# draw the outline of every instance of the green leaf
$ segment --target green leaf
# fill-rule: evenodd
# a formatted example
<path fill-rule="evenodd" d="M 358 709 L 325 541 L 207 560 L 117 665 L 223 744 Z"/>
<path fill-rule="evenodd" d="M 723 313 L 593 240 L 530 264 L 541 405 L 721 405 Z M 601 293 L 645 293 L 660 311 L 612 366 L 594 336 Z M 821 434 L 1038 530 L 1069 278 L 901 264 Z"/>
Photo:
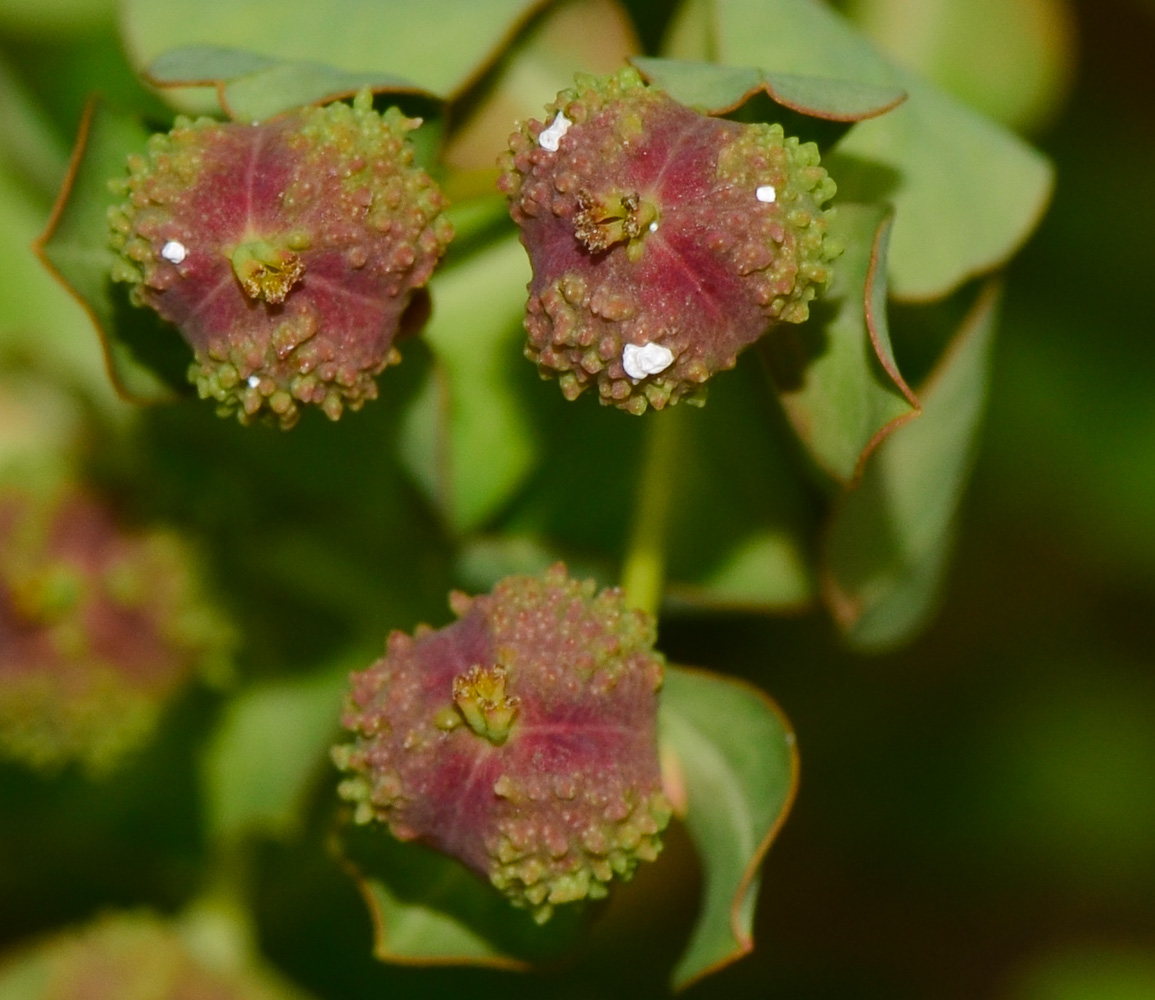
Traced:
<path fill-rule="evenodd" d="M 454 132 L 445 150 L 445 162 L 456 169 L 494 171 L 496 155 L 516 121 L 542 116 L 544 106 L 562 89 L 573 86 L 575 73 L 609 74 L 617 70 L 624 60 L 641 49 L 627 14 L 615 0 L 569 0 L 550 5 L 510 50 L 506 52 L 477 102 L 469 101 L 465 120 L 455 124 Z"/>
<path fill-rule="evenodd" d="M 953 524 L 971 462 L 986 396 L 989 355 L 994 333 L 998 288 L 988 283 L 920 394 L 923 415 L 888 438 L 872 456 L 857 487 L 847 493 L 830 526 L 825 553 L 825 596 L 839 625 L 852 645 L 866 650 L 888 647 L 907 639 L 931 613 L 949 551 Z"/>
<path fill-rule="evenodd" d="M 736 110 L 757 94 L 764 93 L 777 105 L 810 116 L 837 121 L 850 122 L 878 116 L 894 108 L 906 98 L 905 92 L 895 86 L 883 86 L 835 79 L 787 74 L 771 74 L 754 68 L 719 66 L 705 62 L 636 56 L 630 60 L 650 83 L 666 91 L 671 97 L 706 114 L 725 114 Z"/>
<path fill-rule="evenodd" d="M 1035 130 L 1054 115 L 1067 91 L 1073 71 L 1075 32 L 1068 4 L 1061 0 L 922 0 L 915 8 L 896 0 L 851 0 L 846 12 L 879 46 L 901 64 L 919 73 L 978 110 L 1015 129 Z"/>
<path fill-rule="evenodd" d="M 840 203 L 830 222 L 830 235 L 846 248 L 834 264 L 834 277 L 824 297 L 811 306 L 811 320 L 800 326 L 780 325 L 761 341 L 761 347 L 789 420 L 817 463 L 843 484 L 856 479 L 869 452 L 898 425 L 918 414 L 918 401 L 898 372 L 887 327 L 885 265 L 891 229 L 891 214 L 882 206 Z"/>
<path fill-rule="evenodd" d="M 803 484 L 792 471 L 786 429 L 766 393 L 765 376 L 753 355 L 743 357 L 736 371 L 720 376 L 706 406 L 678 414 L 677 481 L 666 485 L 673 493 L 668 545 L 667 596 L 674 602 L 700 608 L 769 611 L 795 610 L 806 606 L 816 594 L 816 573 L 811 563 L 812 536 L 816 530 Z"/>
<path fill-rule="evenodd" d="M 281 61 L 245 51 L 198 45 L 166 51 L 151 63 L 144 73 L 152 82 L 162 87 L 217 86 L 221 107 L 234 121 L 261 121 L 293 108 L 349 96 L 364 88 L 380 93 L 421 93 L 420 88 L 406 80 L 389 74 L 346 71 L 314 61 Z"/>
<path fill-rule="evenodd" d="M 891 64 L 841 16 L 815 0 L 707 0 L 682 15 L 706 21 L 715 59 L 727 66 L 758 66 L 773 74 L 783 73 L 835 78 L 867 85 L 902 88 L 909 99 L 890 113 L 855 125 L 827 162 L 844 198 L 860 201 L 890 200 L 896 212 L 889 262 L 890 294 L 902 299 L 923 300 L 943 296 L 971 277 L 1000 266 L 1015 252 L 1036 225 L 1049 198 L 1053 176 L 1047 160 L 1008 131 L 977 114 L 916 75 Z M 686 37 L 675 23 L 673 40 Z"/>
<path fill-rule="evenodd" d="M 521 359 L 522 323 L 530 264 L 515 234 L 511 232 L 435 276 L 430 289 L 436 306 L 423 338 L 435 355 L 436 367 L 404 421 L 401 446 L 402 460 L 456 533 L 472 532 L 490 518 L 521 484 L 537 458 L 536 435 L 518 393 L 518 376 L 532 380 L 533 370 Z"/>
<path fill-rule="evenodd" d="M 278 0 L 200 0 L 193 18 L 187 10 L 153 0 L 126 0 L 121 21 L 127 52 L 139 71 L 165 52 L 191 45 L 253 50 L 282 63 L 321 63 L 356 75 L 386 75 L 411 81 L 416 87 L 445 98 L 459 93 L 494 61 L 500 48 L 540 5 L 542 0 L 473 0 L 467 7 L 458 0 L 330 0 L 326 3 L 286 5 Z"/>
<path fill-rule="evenodd" d="M 788 813 L 797 785 L 798 761 L 793 730 L 776 705 L 758 689 L 733 679 L 673 666 L 667 670 L 659 717 L 664 759 L 670 760 L 669 779 L 675 798 L 684 797 L 686 827 L 701 857 L 705 880 L 702 907 L 691 941 L 673 973 L 674 988 L 682 988 L 744 955 L 753 948 L 752 927 L 762 862 L 769 846 Z"/>
<path fill-rule="evenodd" d="M 43 371 L 75 388 L 84 388 L 87 399 L 99 402 L 106 413 L 127 409 L 116 396 L 108 380 L 104 358 L 90 320 L 79 302 L 68 294 L 33 251 L 32 244 L 44 222 L 44 209 L 28 198 L 24 185 L 0 166 L 0 245 L 7 247 L 0 273 L 0 348 L 10 355 L 34 358 Z"/>
<path fill-rule="evenodd" d="M 69 153 L 57 134 L 44 106 L 11 68 L 7 59 L 0 59 L 0 90 L 5 96 L 0 105 L 0 135 L 4 135 L 4 142 L 0 149 L 0 164 L 23 182 L 38 196 L 52 197 L 66 173 Z"/>
<path fill-rule="evenodd" d="M 326 750 L 336 741 L 343 695 L 348 685 L 348 668 L 337 669 L 255 685 L 231 700 L 204 754 L 203 773 L 208 830 L 211 837 L 221 840 L 252 834 L 287 837 L 298 830 L 306 794 L 322 769 L 333 772 Z"/>
<path fill-rule="evenodd" d="M 174 328 L 162 322 L 151 310 L 131 308 L 124 286 L 114 286 L 110 276 L 114 256 L 108 241 L 107 211 L 114 199 L 108 182 L 125 175 L 128 155 L 144 150 L 147 133 L 139 122 L 94 102 L 85 116 L 70 170 L 47 228 L 36 245 L 41 257 L 87 309 L 102 338 L 110 376 L 120 393 L 131 400 L 145 403 L 170 401 L 177 396 L 177 387 L 185 385 L 184 373 L 192 354 Z"/>
<path fill-rule="evenodd" d="M 580 905 L 560 907 L 543 927 L 536 924 L 526 910 L 517 909 L 493 887 L 452 858 L 417 843 L 401 843 L 379 825 L 358 826 L 342 825 L 336 836 L 335 847 L 370 910 L 374 931 L 374 955 L 381 961 L 409 964 L 458 964 L 525 970 L 533 963 L 555 957 L 573 947 L 584 925 L 585 909 Z"/>

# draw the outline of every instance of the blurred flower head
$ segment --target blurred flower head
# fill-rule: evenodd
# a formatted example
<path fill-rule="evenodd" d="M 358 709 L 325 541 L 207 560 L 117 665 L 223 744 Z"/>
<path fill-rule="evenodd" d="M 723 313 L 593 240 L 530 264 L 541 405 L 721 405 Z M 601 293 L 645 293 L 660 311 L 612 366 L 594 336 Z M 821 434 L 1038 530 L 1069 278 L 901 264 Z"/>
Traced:
<path fill-rule="evenodd" d="M 219 670 L 231 643 L 231 633 L 200 593 L 189 551 L 175 536 L 159 530 L 131 531 L 120 526 L 108 505 L 73 487 L 39 490 L 0 485 L 0 753 L 48 770 L 73 761 L 96 773 L 110 770 L 128 751 L 144 743 L 157 724 L 166 701 L 196 672 Z"/>

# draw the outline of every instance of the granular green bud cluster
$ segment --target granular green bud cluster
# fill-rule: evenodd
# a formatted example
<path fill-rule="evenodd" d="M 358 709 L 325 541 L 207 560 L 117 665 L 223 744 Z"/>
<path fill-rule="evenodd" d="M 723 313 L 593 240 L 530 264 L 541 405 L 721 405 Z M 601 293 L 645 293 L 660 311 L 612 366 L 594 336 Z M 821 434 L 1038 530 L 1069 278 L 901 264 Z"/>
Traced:
<path fill-rule="evenodd" d="M 401 357 L 393 344 L 414 291 L 426 283 L 453 234 L 441 214 L 445 200 L 429 176 L 416 164 L 406 134 L 419 124 L 392 108 L 378 115 L 366 90 L 352 102 L 307 108 L 263 123 L 249 124 L 179 118 L 171 132 L 151 137 L 146 154 L 129 158 L 129 177 L 114 184 L 125 200 L 110 211 L 111 243 L 119 255 L 113 278 L 132 284 L 132 301 L 150 307 L 177 326 L 195 353 L 189 374 L 202 397 L 216 400 L 222 413 L 235 412 L 244 423 L 265 412 L 287 427 L 297 421 L 300 405 L 318 405 L 331 419 L 377 395 L 374 377 Z"/>
<path fill-rule="evenodd" d="M 107 771 L 152 734 L 167 699 L 194 674 L 222 666 L 230 635 L 198 592 L 187 551 L 173 536 L 159 531 L 129 533 L 119 526 L 105 506 L 85 494 L 67 491 L 48 499 L 27 490 L 0 490 L 0 754 L 47 770 L 75 761 L 94 774 Z"/>
<path fill-rule="evenodd" d="M 629 68 L 607 79 L 580 77 L 548 107 L 545 121 L 526 121 L 512 134 L 500 181 L 533 267 L 525 322 L 528 338 L 526 353 L 545 377 L 556 376 L 569 400 L 596 384 L 601 401 L 636 414 L 683 400 L 701 402 L 700 387 L 717 371 L 735 366 L 737 354 L 778 322 L 804 322 L 814 294 L 828 279 L 836 249 L 827 238 L 826 204 L 836 187 L 820 164 L 816 145 L 785 136 L 780 125 L 742 124 L 700 114 L 646 84 Z"/>
<path fill-rule="evenodd" d="M 339 788 L 343 797 L 355 804 L 355 821 L 383 820 L 401 840 L 419 839 L 461 860 L 542 923 L 559 903 L 604 897 L 612 877 L 630 878 L 639 860 L 656 859 L 671 809 L 662 789 L 656 734 L 656 709 L 665 661 L 651 649 L 655 636 L 652 618 L 626 606 L 620 591 L 573 580 L 559 564 L 540 577 L 511 577 L 499 582 L 490 594 L 471 598 L 457 592 L 450 599 L 458 620 L 439 630 L 421 627 L 413 637 L 394 631 L 383 659 L 353 676 L 343 722 L 356 739 L 334 749 L 334 760 L 348 775 Z"/>

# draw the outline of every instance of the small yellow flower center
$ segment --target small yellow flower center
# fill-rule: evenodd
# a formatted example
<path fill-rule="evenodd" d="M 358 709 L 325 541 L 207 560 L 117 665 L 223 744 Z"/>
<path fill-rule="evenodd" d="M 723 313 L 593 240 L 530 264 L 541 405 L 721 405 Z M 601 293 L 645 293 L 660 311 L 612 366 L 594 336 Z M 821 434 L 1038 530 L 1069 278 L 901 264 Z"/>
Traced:
<path fill-rule="evenodd" d="M 507 672 L 501 664 L 485 667 L 476 664 L 469 671 L 456 677 L 453 684 L 453 694 L 456 708 L 473 731 L 496 746 L 502 745 L 508 737 L 519 710 L 519 699 L 506 693 Z"/>
<path fill-rule="evenodd" d="M 250 298 L 276 304 L 283 302 L 291 289 L 304 274 L 305 266 L 294 249 L 258 237 L 239 244 L 230 255 L 233 270 L 244 291 Z M 290 246 L 297 242 L 290 238 Z"/>
<path fill-rule="evenodd" d="M 627 242 L 627 253 L 633 261 L 640 255 L 643 237 L 657 223 L 658 213 L 656 206 L 645 200 L 636 192 L 615 193 L 604 199 L 581 190 L 577 195 L 578 209 L 573 218 L 575 236 L 591 252 L 600 253 L 621 242 Z"/>

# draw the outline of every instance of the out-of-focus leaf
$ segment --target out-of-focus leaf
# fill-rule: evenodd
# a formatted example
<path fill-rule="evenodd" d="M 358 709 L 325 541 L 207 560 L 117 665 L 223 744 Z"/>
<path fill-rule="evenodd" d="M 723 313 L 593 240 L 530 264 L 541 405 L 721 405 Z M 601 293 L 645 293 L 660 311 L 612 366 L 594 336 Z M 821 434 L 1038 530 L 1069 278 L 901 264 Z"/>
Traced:
<path fill-rule="evenodd" d="M 50 36 L 57 39 L 62 35 L 85 35 L 114 20 L 116 0 L 53 0 L 49 3 L 42 0 L 5 0 L 4 4 L 0 5 L 0 27 L 5 34 Z"/>
<path fill-rule="evenodd" d="M 205 752 L 203 771 L 209 835 L 221 841 L 247 834 L 290 835 L 298 828 L 306 795 L 321 767 L 330 767 L 326 750 L 336 740 L 342 696 L 348 685 L 348 670 L 344 668 L 255 685 L 232 700 Z"/>
<path fill-rule="evenodd" d="M 507 501 L 532 467 L 537 453 L 533 426 L 517 395 L 516 376 L 533 370 L 521 359 L 522 320 L 529 269 L 527 257 L 513 232 L 438 274 L 431 284 L 434 314 L 423 336 L 435 355 L 436 368 L 405 419 L 401 444 L 402 460 L 456 532 L 476 530 Z"/>
<path fill-rule="evenodd" d="M 707 10 L 693 8 L 687 16 L 705 19 L 716 60 L 727 66 L 757 66 L 772 74 L 785 73 L 833 78 L 906 90 L 909 99 L 887 115 L 855 125 L 828 162 L 844 198 L 862 201 L 890 200 L 897 210 L 889 263 L 890 293 L 902 299 L 923 300 L 943 296 L 969 278 L 1005 263 L 1035 227 L 1048 200 L 1053 176 L 1047 160 L 1011 133 L 963 105 L 914 74 L 889 64 L 848 22 L 824 4 L 808 0 L 703 0 Z M 676 25 L 671 38 L 676 42 L 685 36 Z"/>
<path fill-rule="evenodd" d="M 546 925 L 537 926 L 527 911 L 514 908 L 497 890 L 455 860 L 417 843 L 400 843 L 379 826 L 361 827 L 346 825 L 336 833 L 334 848 L 354 879 L 371 913 L 374 931 L 374 955 L 381 961 L 420 965 L 439 964 L 474 965 L 524 970 L 532 963 L 554 957 L 573 946 L 581 934 L 585 913 L 582 904 L 558 907 Z"/>
<path fill-rule="evenodd" d="M 7 248 L 3 265 L 0 269 L 0 345 L 5 351 L 35 359 L 41 371 L 85 389 L 90 399 L 98 399 L 106 409 L 116 408 L 117 400 L 108 380 L 99 344 L 89 319 L 78 301 L 67 295 L 31 249 L 31 245 L 43 223 L 43 213 L 28 199 L 24 186 L 0 167 L 0 244 Z"/>
<path fill-rule="evenodd" d="M 868 453 L 902 422 L 918 414 L 918 401 L 897 370 L 887 326 L 885 266 L 892 219 L 884 206 L 841 203 L 831 220 L 830 234 L 846 248 L 834 265 L 834 278 L 822 299 L 811 306 L 811 321 L 798 327 L 782 324 L 762 340 L 762 348 L 789 419 L 816 462 L 843 484 L 857 478 Z"/>
<path fill-rule="evenodd" d="M 162 53 L 145 71 L 147 77 L 159 86 L 170 87 L 215 85 L 222 109 L 232 118 L 239 121 L 260 121 L 296 107 L 348 96 L 366 87 L 375 92 L 418 93 L 421 89 L 404 79 L 389 74 L 346 71 L 314 61 L 281 61 L 245 51 L 198 45 L 179 48 Z"/>
<path fill-rule="evenodd" d="M 0 59 L 0 133 L 5 138 L 0 150 L 0 162 L 34 192 L 51 199 L 67 171 L 68 151 L 56 134 L 42 104 L 9 67 L 6 60 Z"/>
<path fill-rule="evenodd" d="M 1036 129 L 1053 116 L 1066 91 L 1073 67 L 1074 29 L 1069 0 L 923 0 L 913 4 L 904 0 L 851 0 L 847 13 L 896 62 L 927 77 L 953 95 L 1014 129 Z"/>
<path fill-rule="evenodd" d="M 561 90 L 573 85 L 575 72 L 608 74 L 620 67 L 624 59 L 641 49 L 628 17 L 615 0 L 566 0 L 551 6 L 504 61 L 495 80 L 451 138 L 445 151 L 445 162 L 459 169 L 493 171 L 499 145 L 504 143 L 515 122 L 544 115 L 543 107 Z"/>
<path fill-rule="evenodd" d="M 789 435 L 766 393 L 764 376 L 752 355 L 741 362 L 737 371 L 722 376 L 705 407 L 679 412 L 677 480 L 665 486 L 673 492 L 668 542 L 667 593 L 676 603 L 701 608 L 723 608 L 765 611 L 803 608 L 814 598 L 816 573 L 810 563 L 811 538 L 814 532 L 807 495 L 792 469 L 784 435 Z M 649 419 L 666 419 L 658 413 Z"/>
<path fill-rule="evenodd" d="M 543 0 L 474 0 L 466 10 L 458 0 L 339 0 L 288 7 L 277 0 L 200 0 L 193 18 L 188 10 L 153 0 L 127 0 L 122 9 L 122 28 L 128 53 L 139 71 L 150 65 L 161 53 L 184 46 L 201 45 L 252 50 L 284 62 L 321 63 L 355 74 L 384 74 L 412 81 L 417 87 L 444 98 L 458 93 L 481 73 Z"/>
<path fill-rule="evenodd" d="M 110 275 L 114 257 L 108 241 L 107 211 L 114 199 L 108 181 L 125 175 L 128 154 L 144 150 L 147 133 L 137 120 L 116 113 L 100 103 L 92 104 L 86 116 L 67 178 L 47 228 L 36 245 L 41 257 L 85 306 L 102 337 L 109 373 L 121 394 L 137 402 L 163 402 L 175 398 L 191 353 L 176 331 L 148 310 L 131 308 L 124 287 L 114 287 Z"/>
<path fill-rule="evenodd" d="M 717 65 L 695 61 L 635 56 L 630 60 L 650 83 L 661 88 L 678 101 L 708 114 L 722 114 L 734 111 L 758 93 L 765 93 L 776 104 L 809 116 L 838 121 L 851 122 L 878 116 L 894 108 L 905 99 L 905 92 L 898 87 L 790 74 L 770 74 L 758 69 Z"/>
<path fill-rule="evenodd" d="M 995 325 L 998 286 L 991 284 L 986 287 L 921 392 L 923 415 L 888 438 L 872 455 L 857 487 L 847 493 L 830 526 L 825 553 L 825 596 L 837 621 L 851 644 L 864 649 L 882 648 L 905 640 L 918 628 L 931 611 L 949 550 L 953 522 L 971 462 L 986 397 L 988 363 Z"/>
<path fill-rule="evenodd" d="M 1014 982 L 1002 995 L 1011 1000 L 1144 1000 L 1155 995 L 1155 952 L 1127 945 L 1101 946 L 1081 942 L 1034 959 L 1014 977 Z"/>
<path fill-rule="evenodd" d="M 702 908 L 689 945 L 675 969 L 672 981 L 680 989 L 748 953 L 753 947 L 752 928 L 763 857 L 789 811 L 797 783 L 798 761 L 793 730 L 776 705 L 759 690 L 734 679 L 672 666 L 667 671 L 659 715 L 660 735 L 667 767 L 667 780 L 676 807 L 686 808 L 684 821 L 701 859 L 705 880 Z"/>

